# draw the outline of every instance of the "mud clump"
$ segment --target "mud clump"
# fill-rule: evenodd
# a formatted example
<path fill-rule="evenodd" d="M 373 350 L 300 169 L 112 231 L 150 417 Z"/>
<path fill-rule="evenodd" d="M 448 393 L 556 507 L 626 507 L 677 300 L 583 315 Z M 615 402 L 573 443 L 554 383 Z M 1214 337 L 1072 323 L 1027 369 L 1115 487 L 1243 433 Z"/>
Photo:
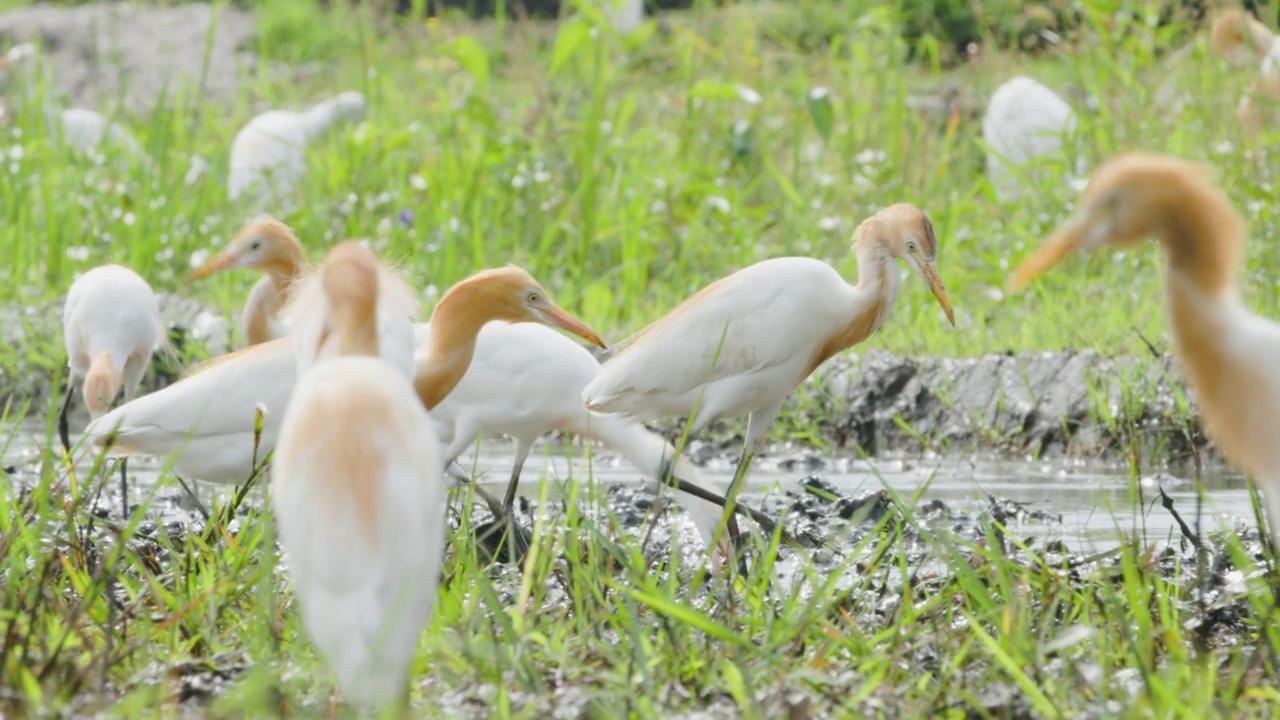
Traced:
<path fill-rule="evenodd" d="M 1092 350 L 988 355 L 970 358 L 907 357 L 881 351 L 845 356 L 820 370 L 812 381 L 825 406 L 826 421 L 818 420 L 839 447 L 858 447 L 871 456 L 893 451 L 984 452 L 1045 457 L 1114 458 L 1135 450 L 1172 461 L 1200 453 L 1214 455 L 1195 417 L 1183 411 L 1190 394 L 1171 356 L 1106 358 Z"/>

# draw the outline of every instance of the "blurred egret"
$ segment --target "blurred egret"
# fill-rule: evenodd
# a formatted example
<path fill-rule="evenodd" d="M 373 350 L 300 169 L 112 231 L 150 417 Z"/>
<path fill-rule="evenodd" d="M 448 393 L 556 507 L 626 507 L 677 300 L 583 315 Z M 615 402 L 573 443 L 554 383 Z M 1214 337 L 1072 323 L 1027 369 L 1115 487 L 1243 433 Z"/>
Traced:
<path fill-rule="evenodd" d="M 1235 279 L 1244 255 L 1244 224 L 1225 196 L 1209 179 L 1209 168 L 1164 155 L 1132 153 L 1111 160 L 1094 172 L 1075 216 L 1012 272 L 1010 284 L 1017 291 L 1074 251 L 1104 246 L 1125 247 L 1150 237 L 1163 245 L 1167 259 L 1165 282 L 1175 353 L 1195 395 L 1209 435 L 1230 461 L 1251 475 L 1266 495 L 1273 534 L 1280 535 L 1280 391 L 1280 325 L 1251 313 L 1241 302 Z"/>
<path fill-rule="evenodd" d="M 332 669 L 347 700 L 362 705 L 386 705 L 407 692 L 409 670 L 421 631 L 431 617 L 437 592 L 445 538 L 443 465 L 438 441 L 408 379 L 380 357 L 378 325 L 379 271 L 372 252 L 355 242 L 343 242 L 330 252 L 319 272 L 319 283 L 325 296 L 326 329 L 336 344 L 336 356 L 324 355 L 302 372 L 283 416 L 271 474 L 271 498 L 280 528 L 280 542 L 305 627 Z"/>
<path fill-rule="evenodd" d="M 987 146 L 986 171 L 990 183 L 1002 200 L 1016 197 L 1022 187 L 1034 179 L 1033 165 L 1046 159 L 1061 156 L 1064 138 L 1075 132 L 1076 118 L 1072 108 L 1057 94 L 1039 82 L 1024 76 L 1017 76 L 1000 85 L 990 99 L 982 122 L 982 137 Z M 1077 171 L 1082 173 L 1084 168 L 1077 163 Z"/>
<path fill-rule="evenodd" d="M 227 192 L 230 200 L 235 201 L 248 190 L 255 190 L 270 197 L 290 190 L 306 173 L 305 146 L 310 142 L 319 138 L 338 121 L 354 121 L 363 117 L 366 103 L 363 94 L 349 91 L 319 103 L 303 112 L 275 110 L 262 113 L 254 117 L 237 134 L 232 142 Z"/>

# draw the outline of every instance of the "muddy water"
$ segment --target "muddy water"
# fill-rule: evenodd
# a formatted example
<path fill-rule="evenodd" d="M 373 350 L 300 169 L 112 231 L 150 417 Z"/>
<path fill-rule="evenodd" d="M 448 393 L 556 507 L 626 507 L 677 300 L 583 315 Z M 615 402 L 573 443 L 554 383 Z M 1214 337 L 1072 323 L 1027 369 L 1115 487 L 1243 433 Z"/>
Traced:
<path fill-rule="evenodd" d="M 990 495 L 1027 504 L 1027 510 L 1061 515 L 1061 522 L 1037 520 L 1017 526 L 1017 535 L 1061 539 L 1074 550 L 1103 550 L 1114 546 L 1123 534 L 1157 542 L 1176 538 L 1180 532 L 1172 514 L 1159 505 L 1158 487 L 1173 499 L 1177 511 L 1192 528 L 1197 527 L 1197 490 L 1188 468 L 1147 475 L 1134 483 L 1123 467 L 1101 464 L 948 458 L 884 459 L 866 460 L 809 453 L 776 454 L 756 459 L 744 496 L 759 503 L 767 493 L 803 492 L 800 482 L 814 473 L 847 496 L 886 488 L 907 502 L 918 496 L 917 503 L 940 500 L 955 510 L 973 512 L 987 509 Z M 537 446 L 523 469 L 520 494 L 537 498 L 545 477 L 547 498 L 560 498 L 566 481 L 591 477 L 599 484 L 641 484 L 642 478 L 631 466 L 607 450 L 596 448 L 590 460 L 584 445 L 549 442 Z M 1209 467 L 1204 474 L 1199 526 L 1202 531 L 1248 527 L 1254 524 L 1247 482 L 1243 477 L 1222 467 Z M 132 503 L 154 495 L 153 507 L 160 522 L 186 514 L 193 508 L 179 487 L 168 482 L 157 485 L 162 465 L 158 462 L 137 458 L 129 464 Z M 4 439 L 11 440 L 0 464 L 19 481 L 36 478 L 45 437 L 42 423 L 0 427 Z M 502 439 L 486 439 L 477 457 L 467 452 L 458 462 L 481 480 L 481 484 L 499 497 L 510 474 L 513 445 Z M 732 476 L 734 457 L 714 457 L 700 471 L 722 493 Z M 207 506 L 214 496 L 225 497 L 231 489 L 201 484 L 198 493 Z M 108 483 L 102 501 L 119 510 L 118 482 Z"/>

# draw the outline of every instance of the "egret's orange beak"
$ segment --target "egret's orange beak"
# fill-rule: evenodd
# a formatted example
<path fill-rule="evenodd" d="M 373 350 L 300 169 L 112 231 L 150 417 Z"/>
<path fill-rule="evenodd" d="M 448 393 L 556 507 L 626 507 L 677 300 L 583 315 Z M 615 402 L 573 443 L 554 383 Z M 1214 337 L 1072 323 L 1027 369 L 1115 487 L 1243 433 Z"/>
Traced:
<path fill-rule="evenodd" d="M 1087 245 L 1094 234 L 1088 222 L 1081 216 L 1073 219 L 1059 229 L 1039 248 L 1021 263 L 1010 275 L 1008 285 L 1010 292 L 1018 292 L 1025 288 L 1032 280 L 1046 272 L 1068 255 Z"/>
<path fill-rule="evenodd" d="M 214 258 L 208 261 L 191 273 L 191 278 L 197 280 L 217 272 L 228 269 L 234 265 L 238 258 L 234 252 L 228 251 L 220 254 Z"/>
<path fill-rule="evenodd" d="M 942 308 L 950 324 L 955 325 L 953 310 L 946 291 L 934 262 L 923 262 L 921 266 L 922 273 L 938 303 Z"/>
<path fill-rule="evenodd" d="M 552 304 L 540 310 L 543 316 L 544 321 L 574 334 L 601 348 L 606 348 L 605 344 L 598 335 L 583 323 L 556 305 Z"/>

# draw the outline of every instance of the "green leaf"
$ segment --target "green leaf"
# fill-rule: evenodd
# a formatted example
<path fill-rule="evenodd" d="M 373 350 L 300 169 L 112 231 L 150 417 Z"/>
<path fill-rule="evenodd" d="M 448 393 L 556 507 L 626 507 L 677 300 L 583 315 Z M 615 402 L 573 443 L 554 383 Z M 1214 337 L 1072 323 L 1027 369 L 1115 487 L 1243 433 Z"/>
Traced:
<path fill-rule="evenodd" d="M 483 46 L 471 36 L 463 35 L 454 40 L 450 49 L 450 53 L 472 76 L 482 91 L 487 90 L 490 71 L 488 55 Z"/>
<path fill-rule="evenodd" d="M 590 39 L 591 28 L 589 24 L 580 19 L 574 19 L 562 25 L 557 34 L 553 50 L 550 72 L 554 75 L 567 64 Z"/>
<path fill-rule="evenodd" d="M 692 97 L 702 99 L 731 100 L 740 98 L 738 87 L 734 84 L 726 82 L 709 80 L 700 80 L 693 85 L 690 92 Z"/>
<path fill-rule="evenodd" d="M 823 87 L 818 87 L 810 90 L 806 97 L 806 103 L 809 114 L 816 128 L 825 141 L 830 139 L 834 123 L 834 113 L 827 88 Z"/>

